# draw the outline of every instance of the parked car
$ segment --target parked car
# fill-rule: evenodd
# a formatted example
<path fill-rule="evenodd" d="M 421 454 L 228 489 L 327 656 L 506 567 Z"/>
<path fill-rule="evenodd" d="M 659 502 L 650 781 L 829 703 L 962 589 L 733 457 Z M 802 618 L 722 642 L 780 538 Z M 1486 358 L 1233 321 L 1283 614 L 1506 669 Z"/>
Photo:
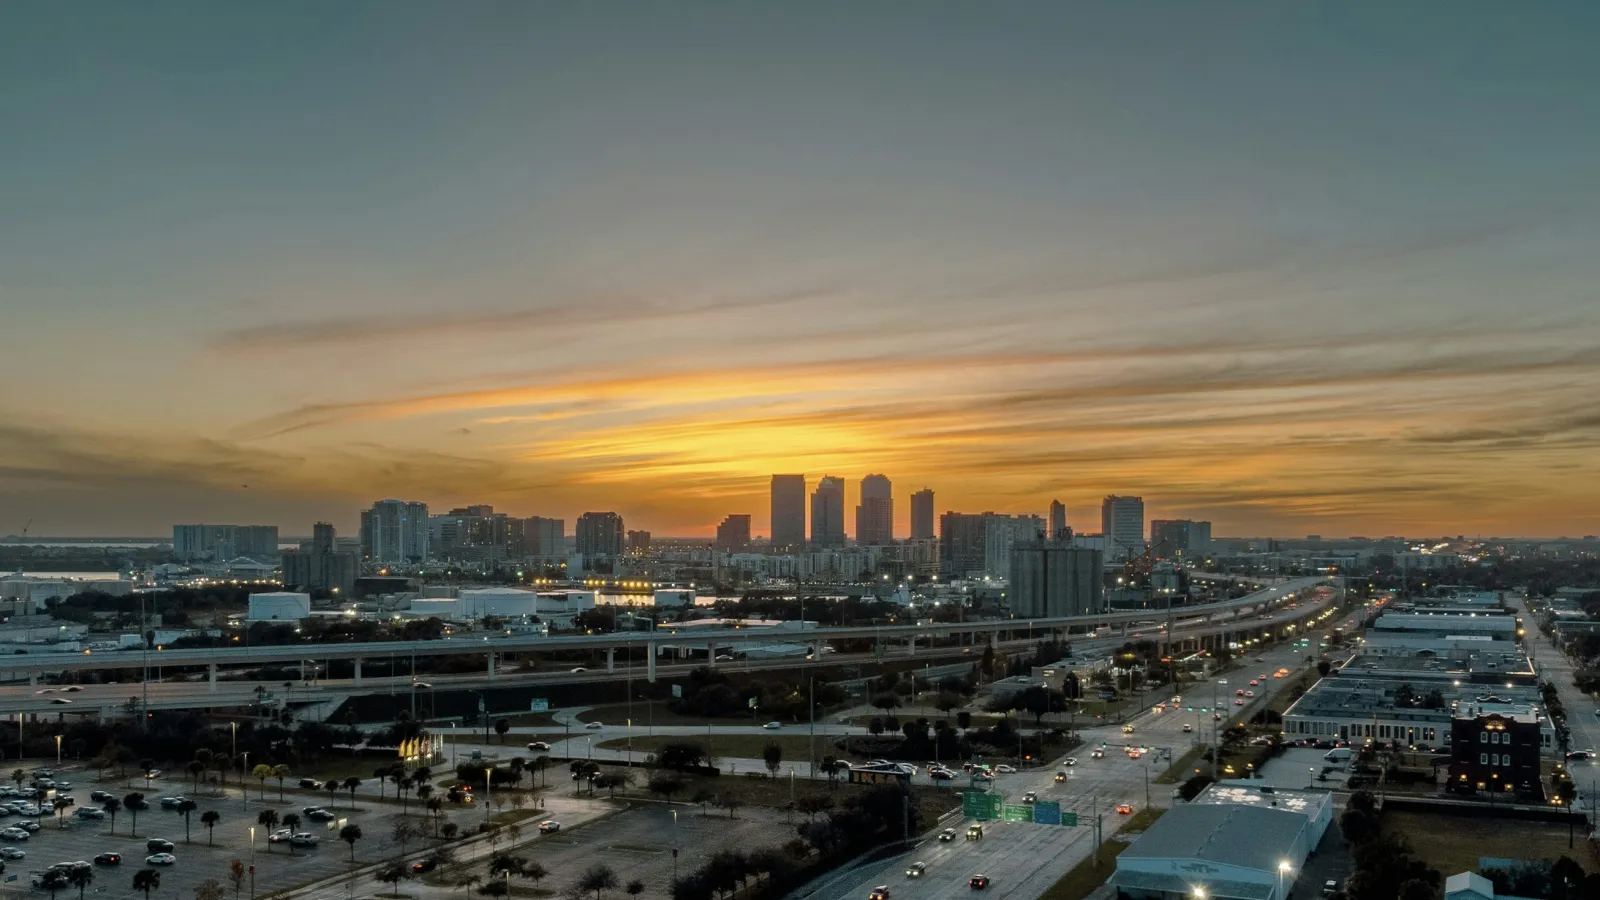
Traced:
<path fill-rule="evenodd" d="M 297 782 L 299 788 L 311 790 L 320 790 L 324 788 L 324 783 L 320 781 L 310 778 L 302 778 Z"/>
<path fill-rule="evenodd" d="M 159 866 L 173 865 L 177 860 L 176 856 L 169 852 L 163 852 L 150 855 L 146 859 L 147 864 Z"/>
<path fill-rule="evenodd" d="M 181 796 L 174 796 L 160 797 L 159 804 L 162 809 L 172 810 L 177 808 L 186 798 Z"/>
<path fill-rule="evenodd" d="M 152 838 L 146 841 L 147 851 L 151 853 L 169 853 L 175 849 L 175 845 L 170 841 Z"/>
<path fill-rule="evenodd" d="M 281 828 L 270 833 L 267 838 L 268 843 L 278 843 L 287 841 L 293 834 L 292 829 L 285 828 Z"/>
<path fill-rule="evenodd" d="M 314 847 L 321 841 L 317 836 L 309 832 L 297 832 L 289 840 L 290 846 L 301 847 Z"/>
<path fill-rule="evenodd" d="M 96 790 L 91 792 L 90 797 L 91 800 L 97 802 L 102 802 L 112 798 L 111 794 L 102 790 Z"/>
<path fill-rule="evenodd" d="M 19 860 L 25 858 L 26 854 L 24 851 L 18 848 L 9 846 L 0 847 L 0 858 L 11 860 Z"/>
<path fill-rule="evenodd" d="M 15 841 L 25 841 L 29 839 L 30 835 L 28 831 L 15 827 L 10 827 L 0 831 L 0 839 Z"/>

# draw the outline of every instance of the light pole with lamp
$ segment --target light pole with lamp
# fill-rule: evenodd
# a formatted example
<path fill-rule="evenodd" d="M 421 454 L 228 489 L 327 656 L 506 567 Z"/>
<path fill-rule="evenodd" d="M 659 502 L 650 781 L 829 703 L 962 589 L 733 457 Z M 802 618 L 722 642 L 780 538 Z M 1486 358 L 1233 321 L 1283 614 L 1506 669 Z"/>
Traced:
<path fill-rule="evenodd" d="M 255 871 L 254 860 L 254 851 L 256 830 L 255 826 L 250 826 L 249 831 L 250 840 L 249 863 L 249 870 L 251 885 L 251 900 L 255 900 L 255 890 L 254 875 Z"/>
<path fill-rule="evenodd" d="M 237 756 L 237 730 L 238 724 L 236 720 L 230 722 L 231 730 L 231 747 L 230 756 Z"/>
<path fill-rule="evenodd" d="M 492 786 L 492 767 L 485 767 L 484 770 L 486 782 L 484 800 L 485 815 L 486 819 L 489 817 Z"/>
<path fill-rule="evenodd" d="M 1278 882 L 1278 894 L 1276 900 L 1284 900 L 1284 877 L 1291 869 L 1291 864 L 1286 860 L 1280 860 L 1277 866 Z"/>
<path fill-rule="evenodd" d="M 57 755 L 57 766 L 60 767 L 62 763 L 62 735 L 59 734 L 55 736 L 55 740 Z"/>

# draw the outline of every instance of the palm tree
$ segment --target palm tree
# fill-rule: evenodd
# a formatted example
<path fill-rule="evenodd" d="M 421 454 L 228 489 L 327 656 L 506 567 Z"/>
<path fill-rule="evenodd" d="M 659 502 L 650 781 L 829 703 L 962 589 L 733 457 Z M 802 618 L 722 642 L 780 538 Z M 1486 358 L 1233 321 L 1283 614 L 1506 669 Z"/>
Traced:
<path fill-rule="evenodd" d="M 218 772 L 219 780 L 224 788 L 226 787 L 226 775 L 232 766 L 233 761 L 231 756 L 225 753 L 219 753 L 214 755 L 211 761 L 214 769 Z"/>
<path fill-rule="evenodd" d="M 174 807 L 174 811 L 185 819 L 185 843 L 191 843 L 190 833 L 191 814 L 197 807 L 197 803 L 191 799 L 184 798 L 177 803 Z"/>
<path fill-rule="evenodd" d="M 356 842 L 361 839 L 362 835 L 361 828 L 357 825 L 352 823 L 344 826 L 339 832 L 339 838 L 349 844 L 351 861 L 355 862 L 354 851 L 354 847 Z"/>
<path fill-rule="evenodd" d="M 258 824 L 262 826 L 268 832 L 269 839 L 272 830 L 279 824 L 279 817 L 277 812 L 273 810 L 263 810 L 258 815 Z M 269 840 L 267 846 L 267 852 L 271 853 L 271 841 Z"/>
<path fill-rule="evenodd" d="M 57 797 L 51 801 L 52 808 L 58 817 L 59 827 L 65 829 L 64 811 L 71 804 L 69 800 L 63 797 Z"/>
<path fill-rule="evenodd" d="M 409 780 L 406 775 L 403 766 L 396 766 L 388 772 L 388 780 L 396 786 L 397 795 L 403 794 L 403 789 L 409 786 Z M 403 797 L 403 814 L 405 810 L 404 799 Z"/>
<path fill-rule="evenodd" d="M 353 776 L 348 776 L 343 783 L 343 787 L 351 794 L 352 810 L 355 810 L 355 796 L 356 790 L 361 786 L 362 781 L 359 777 Z"/>
<path fill-rule="evenodd" d="M 80 894 L 80 900 L 83 900 L 84 894 L 87 887 L 93 880 L 94 873 L 92 868 L 83 868 L 74 868 L 68 875 L 68 883 L 79 888 Z"/>
<path fill-rule="evenodd" d="M 279 781 L 280 795 L 280 802 L 284 802 L 284 784 L 285 780 L 291 773 L 290 768 L 285 764 L 278 764 L 272 768 L 272 775 Z"/>
<path fill-rule="evenodd" d="M 160 885 L 160 873 L 151 869 L 144 869 L 135 873 L 132 882 L 133 889 L 143 891 L 147 900 L 152 890 L 158 889 Z"/>
<path fill-rule="evenodd" d="M 111 833 L 115 834 L 115 820 L 117 812 L 122 808 L 121 801 L 114 797 L 110 797 L 103 801 L 101 807 L 108 815 L 111 821 Z"/>
<path fill-rule="evenodd" d="M 140 771 L 145 779 L 147 789 L 150 785 L 151 775 L 155 767 L 155 763 L 153 759 L 149 758 L 142 758 L 139 762 Z"/>
<path fill-rule="evenodd" d="M 192 776 L 194 792 L 198 793 L 198 781 L 200 776 L 206 769 L 206 765 L 200 760 L 196 758 L 189 763 L 187 767 Z"/>
<path fill-rule="evenodd" d="M 300 814 L 290 812 L 284 814 L 281 819 L 281 825 L 292 833 L 297 830 L 301 822 Z M 289 845 L 290 855 L 294 857 L 295 851 L 293 841 Z"/>
<path fill-rule="evenodd" d="M 336 779 L 331 779 L 325 785 L 325 789 L 329 792 L 330 798 L 330 806 L 336 802 L 337 798 L 337 794 L 341 788 L 340 782 Z"/>
<path fill-rule="evenodd" d="M 137 830 L 137 814 L 148 807 L 143 794 L 138 792 L 126 794 L 122 801 L 122 806 L 129 811 L 132 818 L 130 829 L 130 835 L 135 835 Z"/>
<path fill-rule="evenodd" d="M 274 767 L 264 764 L 259 764 L 252 769 L 251 773 L 252 777 L 257 777 L 260 784 L 261 794 L 261 798 L 264 802 L 265 796 L 265 780 L 274 775 Z"/>
<path fill-rule="evenodd" d="M 435 836 L 438 836 L 439 828 L 439 823 L 442 816 L 443 799 L 436 796 L 427 798 L 426 806 L 434 823 L 434 828 Z"/>
<path fill-rule="evenodd" d="M 26 774 L 23 769 L 19 768 L 13 771 L 11 775 L 12 779 L 20 789 L 26 778 Z"/>
<path fill-rule="evenodd" d="M 219 813 L 214 810 L 209 810 L 201 815 L 202 824 L 208 828 L 208 846 L 212 846 L 212 838 L 214 834 L 214 828 L 219 823 L 221 818 Z"/>

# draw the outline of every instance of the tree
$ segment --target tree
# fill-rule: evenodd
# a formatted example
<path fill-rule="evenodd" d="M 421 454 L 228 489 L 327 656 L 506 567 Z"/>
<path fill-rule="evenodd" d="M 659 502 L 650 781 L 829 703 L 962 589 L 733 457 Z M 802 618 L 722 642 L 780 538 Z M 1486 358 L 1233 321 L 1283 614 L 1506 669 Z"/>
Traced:
<path fill-rule="evenodd" d="M 348 776 L 343 783 L 343 788 L 350 793 L 352 806 L 353 811 L 355 808 L 355 798 L 356 790 L 361 786 L 362 781 L 359 777 L 353 776 Z"/>
<path fill-rule="evenodd" d="M 195 900 L 222 900 L 224 893 L 223 885 L 217 879 L 207 879 L 194 888 Z"/>
<path fill-rule="evenodd" d="M 259 764 L 252 769 L 251 773 L 252 777 L 257 777 L 260 784 L 261 798 L 264 802 L 265 796 L 265 780 L 274 775 L 274 767 L 264 764 Z"/>
<path fill-rule="evenodd" d="M 625 888 L 626 893 L 631 896 L 636 896 L 642 893 L 645 888 L 643 880 L 635 879 L 628 882 Z"/>
<path fill-rule="evenodd" d="M 20 768 L 17 768 L 11 774 L 11 778 L 15 783 L 19 790 L 26 779 L 26 774 L 24 770 Z"/>
<path fill-rule="evenodd" d="M 996 664 L 994 647 L 991 642 L 990 644 L 986 644 L 980 662 L 980 671 L 986 676 L 993 676 Z"/>
<path fill-rule="evenodd" d="M 329 800 L 330 806 L 336 803 L 338 793 L 341 789 L 341 784 L 336 777 L 325 783 L 325 788 L 329 794 Z"/>
<path fill-rule="evenodd" d="M 885 692 L 875 696 L 872 701 L 872 705 L 877 708 L 882 709 L 886 714 L 899 706 L 899 700 L 897 696 L 891 692 Z"/>
<path fill-rule="evenodd" d="M 198 793 L 198 781 L 200 776 L 206 769 L 206 765 L 200 759 L 196 758 L 189 763 L 187 767 L 192 776 L 193 782 L 193 790 Z"/>
<path fill-rule="evenodd" d="M 1358 790 L 1351 795 L 1347 803 L 1347 808 L 1358 810 L 1370 817 L 1375 817 L 1377 810 L 1376 797 L 1368 790 Z"/>
<path fill-rule="evenodd" d="M 956 723 L 959 728 L 963 730 L 970 729 L 972 724 L 972 715 L 970 711 L 962 710 L 956 714 Z"/>
<path fill-rule="evenodd" d="M 543 865 L 536 861 L 531 861 L 522 868 L 521 875 L 533 881 L 536 889 L 539 881 L 548 876 L 549 872 Z"/>
<path fill-rule="evenodd" d="M 397 864 L 380 868 L 375 874 L 375 879 L 381 882 L 394 884 L 394 888 L 392 892 L 394 896 L 399 896 L 398 889 L 399 881 L 406 879 L 409 873 L 405 866 Z"/>
<path fill-rule="evenodd" d="M 783 755 L 783 746 L 776 741 L 768 741 L 763 749 L 763 760 L 770 776 L 776 777 L 781 766 Z"/>
<path fill-rule="evenodd" d="M 80 895 L 80 900 L 83 900 L 84 894 L 87 887 L 93 881 L 94 875 L 92 868 L 79 868 L 72 869 L 68 875 L 69 884 L 79 889 Z"/>
<path fill-rule="evenodd" d="M 945 691 L 941 691 L 937 696 L 934 703 L 934 707 L 944 714 L 948 720 L 950 712 L 960 707 L 963 702 L 961 697 L 953 692 Z"/>
<path fill-rule="evenodd" d="M 508 718 L 501 718 L 496 720 L 493 727 L 496 732 L 500 737 L 503 744 L 505 741 L 505 735 L 510 731 L 511 723 Z"/>
<path fill-rule="evenodd" d="M 673 795 L 685 789 L 685 781 L 680 777 L 672 773 L 659 771 L 650 777 L 647 788 L 651 793 L 658 794 L 664 797 L 670 805 Z"/>
<path fill-rule="evenodd" d="M 191 815 L 197 808 L 197 803 L 191 799 L 184 798 L 177 803 L 173 808 L 176 813 L 184 818 L 185 824 L 185 843 L 191 843 L 190 833 Z"/>
<path fill-rule="evenodd" d="M 444 839 L 449 840 L 453 839 L 457 834 L 459 830 L 459 826 L 455 823 L 451 822 L 445 822 L 439 829 L 440 833 Z"/>
<path fill-rule="evenodd" d="M 238 900 L 239 895 L 246 877 L 246 868 L 244 863 L 239 859 L 234 859 L 230 862 L 228 878 L 235 888 L 236 900 Z"/>
<path fill-rule="evenodd" d="M 396 820 L 393 826 L 391 836 L 400 846 L 400 855 L 404 856 L 407 842 L 418 835 L 415 825 L 407 819 L 401 818 Z"/>
<path fill-rule="evenodd" d="M 122 806 L 129 811 L 131 818 L 130 835 L 136 835 L 137 829 L 137 814 L 148 807 L 143 794 L 138 792 L 126 794 L 122 801 Z"/>
<path fill-rule="evenodd" d="M 155 763 L 153 759 L 147 757 L 139 760 L 139 765 L 140 771 L 146 781 L 148 789 L 151 775 L 155 767 Z"/>
<path fill-rule="evenodd" d="M 728 810 L 730 819 L 736 818 L 736 811 L 739 806 L 743 805 L 742 800 L 736 791 L 729 790 L 722 792 L 717 801 L 718 805 Z"/>
<path fill-rule="evenodd" d="M 267 832 L 269 839 L 266 846 L 267 852 L 271 852 L 272 843 L 270 839 L 271 832 L 278 826 L 280 820 L 279 815 L 275 810 L 263 810 L 258 813 L 258 824 L 262 826 L 265 832 Z"/>
<path fill-rule="evenodd" d="M 356 842 L 361 839 L 362 835 L 360 827 L 355 824 L 347 824 L 339 830 L 339 838 L 347 843 L 350 848 L 351 861 L 355 862 L 354 851 L 354 847 Z"/>
<path fill-rule="evenodd" d="M 1320 677 L 1327 677 L 1330 673 L 1332 669 L 1332 665 L 1330 661 L 1326 660 L 1321 660 L 1315 665 Z"/>
<path fill-rule="evenodd" d="M 208 846 L 212 846 L 212 841 L 214 834 L 214 828 L 220 822 L 221 818 L 220 814 L 214 810 L 209 810 L 201 815 L 202 824 L 208 829 Z"/>
<path fill-rule="evenodd" d="M 403 806 L 403 815 L 406 810 L 406 798 L 403 793 L 410 787 L 411 783 L 406 774 L 403 766 L 396 766 L 388 773 L 388 780 L 395 785 L 397 795 L 402 796 Z"/>
<path fill-rule="evenodd" d="M 132 889 L 144 892 L 147 900 L 151 892 L 159 888 L 161 879 L 159 872 L 151 869 L 144 869 L 135 873 L 132 880 Z"/>
<path fill-rule="evenodd" d="M 115 834 L 115 820 L 117 812 L 122 808 L 122 803 L 117 798 L 111 797 L 101 802 L 101 808 L 107 813 L 110 818 L 111 833 Z"/>
<path fill-rule="evenodd" d="M 597 900 L 602 891 L 616 888 L 619 882 L 618 878 L 613 870 L 604 864 L 597 863 L 593 865 L 580 876 L 575 886 L 578 892 L 593 891 Z"/>

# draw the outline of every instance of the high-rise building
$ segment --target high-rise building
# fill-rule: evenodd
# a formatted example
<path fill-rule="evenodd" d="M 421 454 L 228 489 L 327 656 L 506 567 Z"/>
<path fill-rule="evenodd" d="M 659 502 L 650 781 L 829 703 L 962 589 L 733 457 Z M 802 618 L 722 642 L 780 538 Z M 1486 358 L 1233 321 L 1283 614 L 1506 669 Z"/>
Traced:
<path fill-rule="evenodd" d="M 576 551 L 587 558 L 594 557 L 620 557 L 624 551 L 624 529 L 622 516 L 613 512 L 586 512 L 578 517 L 576 527 Z"/>
<path fill-rule="evenodd" d="M 357 552 L 338 552 L 335 527 L 328 523 L 319 522 L 314 525 L 312 541 L 298 550 L 286 551 L 281 554 L 282 583 L 286 589 L 294 589 L 323 592 L 341 599 L 353 599 L 354 588 L 360 569 L 360 562 Z"/>
<path fill-rule="evenodd" d="M 1153 556 L 1159 559 L 1191 559 L 1208 555 L 1210 551 L 1211 537 L 1211 522 L 1180 519 L 1176 520 L 1151 520 L 1150 525 L 1150 543 Z"/>
<path fill-rule="evenodd" d="M 515 556 L 516 531 L 520 528 L 518 521 L 503 513 L 496 513 L 490 505 L 481 504 L 451 509 L 447 514 L 429 516 L 430 550 L 435 557 L 446 559 L 499 560 Z"/>
<path fill-rule="evenodd" d="M 770 508 L 771 534 L 770 545 L 776 553 L 795 553 L 803 549 L 806 541 L 806 478 L 804 474 L 792 475 L 773 475 L 771 481 Z"/>
<path fill-rule="evenodd" d="M 1102 502 L 1102 532 L 1107 542 L 1108 559 L 1118 560 L 1141 554 L 1145 549 L 1144 528 L 1144 505 L 1141 497 L 1109 495 Z"/>
<path fill-rule="evenodd" d="M 1044 534 L 1045 522 L 1037 516 L 1017 516 L 986 513 L 984 517 L 984 573 L 999 578 L 1009 578 L 1011 573 L 1012 549 L 1016 544 L 1039 540 Z"/>
<path fill-rule="evenodd" d="M 377 502 L 361 515 L 361 530 L 363 553 L 366 558 L 375 563 L 388 564 L 421 563 L 430 557 L 430 532 L 428 510 L 426 503 L 390 499 Z"/>
<path fill-rule="evenodd" d="M 744 514 L 734 514 L 726 517 L 717 528 L 715 545 L 717 550 L 733 553 L 740 553 L 748 551 L 751 541 L 751 516 Z"/>
<path fill-rule="evenodd" d="M 842 548 L 845 544 L 844 515 L 845 482 L 841 477 L 823 476 L 811 497 L 811 542 L 814 548 L 823 549 Z"/>
<path fill-rule="evenodd" d="M 931 489 L 925 488 L 911 495 L 911 540 L 928 540 L 936 538 L 934 504 L 934 493 Z"/>
<path fill-rule="evenodd" d="M 564 520 L 534 516 L 521 520 L 521 535 L 520 556 L 544 559 L 554 559 L 566 556 L 564 536 Z"/>
<path fill-rule="evenodd" d="M 1076 548 L 1068 534 L 1065 538 L 1019 542 L 1011 547 L 1010 577 L 1007 594 L 1013 614 L 1020 617 L 1045 618 L 1098 614 L 1105 611 L 1102 577 L 1103 556 L 1100 550 Z"/>
<path fill-rule="evenodd" d="M 631 554 L 643 554 L 649 552 L 651 545 L 651 532 L 642 530 L 631 530 L 626 532 L 626 551 Z"/>
<path fill-rule="evenodd" d="M 173 558 L 184 562 L 229 560 L 244 557 L 264 562 L 276 561 L 279 551 L 278 527 L 266 525 L 174 525 L 173 530 Z"/>
<path fill-rule="evenodd" d="M 1058 500 L 1052 499 L 1049 509 L 1049 522 L 1048 537 L 1054 539 L 1064 534 L 1067 528 L 1067 517 L 1065 505 Z"/>
<path fill-rule="evenodd" d="M 948 579 L 958 579 L 983 572 L 985 563 L 986 518 L 993 513 L 973 514 L 946 512 L 940 516 L 939 555 L 940 575 Z"/>
<path fill-rule="evenodd" d="M 856 508 L 856 542 L 861 545 L 887 545 L 893 543 L 893 511 L 892 486 L 889 478 L 880 474 L 871 474 L 862 479 L 860 487 L 860 503 Z"/>

